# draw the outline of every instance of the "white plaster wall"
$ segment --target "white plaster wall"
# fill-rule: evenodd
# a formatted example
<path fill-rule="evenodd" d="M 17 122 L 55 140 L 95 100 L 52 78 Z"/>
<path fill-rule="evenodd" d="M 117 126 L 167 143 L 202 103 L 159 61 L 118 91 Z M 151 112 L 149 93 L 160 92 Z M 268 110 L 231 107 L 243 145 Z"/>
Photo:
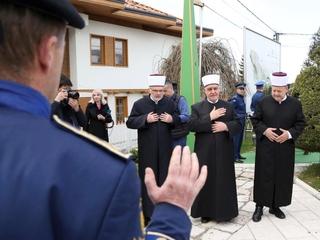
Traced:
<path fill-rule="evenodd" d="M 135 147 L 137 147 L 137 130 L 129 129 L 127 128 L 125 124 L 115 124 L 113 128 L 109 130 L 109 141 L 117 147 L 122 150 L 127 151 Z M 131 94 L 127 95 L 123 94 L 117 94 L 112 96 L 108 95 L 108 102 L 110 106 L 112 112 L 112 116 L 114 120 L 116 119 L 115 112 L 115 97 L 118 96 L 127 96 L 128 98 L 128 111 L 129 116 L 132 106 L 134 102 L 142 97 L 140 94 Z"/>
<path fill-rule="evenodd" d="M 157 72 L 158 68 L 159 60 L 168 56 L 171 46 L 177 44 L 181 39 L 177 37 L 170 36 L 117 25 L 94 21 L 89 20 L 89 24 L 82 30 L 72 30 L 69 37 L 70 47 L 70 51 L 71 80 L 76 83 L 75 87 L 79 89 L 90 89 L 94 88 L 113 89 L 136 89 L 147 88 L 147 76 L 151 73 Z M 94 66 L 90 65 L 90 34 L 106 36 L 111 36 L 128 40 L 128 67 Z"/>

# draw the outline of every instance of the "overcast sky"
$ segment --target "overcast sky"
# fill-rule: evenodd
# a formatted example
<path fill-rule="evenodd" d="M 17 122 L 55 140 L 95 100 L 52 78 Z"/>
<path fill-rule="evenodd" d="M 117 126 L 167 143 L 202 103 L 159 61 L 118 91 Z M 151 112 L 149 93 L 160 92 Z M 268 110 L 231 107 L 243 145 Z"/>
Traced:
<path fill-rule="evenodd" d="M 316 32 L 320 26 L 320 16 L 319 12 L 320 6 L 320 0 L 239 0 L 245 5 L 276 32 L 285 33 L 299 33 L 312 34 Z M 236 0 L 203 0 L 204 3 L 217 12 L 235 23 L 238 27 L 215 14 L 205 6 L 203 13 L 203 26 L 214 29 L 214 37 L 226 39 L 226 43 L 229 43 L 233 51 L 235 58 L 240 61 L 243 51 L 243 31 L 241 27 L 247 27 L 272 39 L 274 33 L 267 27 L 254 17 Z M 281 55 L 281 70 L 288 73 L 291 82 L 295 80 L 296 75 L 300 72 L 301 67 L 307 55 L 312 36 L 280 35 L 280 41 L 282 46 Z M 135 0 L 166 12 L 172 15 L 183 18 L 183 0 Z M 200 24 L 199 7 L 195 7 L 196 20 L 196 24 Z"/>

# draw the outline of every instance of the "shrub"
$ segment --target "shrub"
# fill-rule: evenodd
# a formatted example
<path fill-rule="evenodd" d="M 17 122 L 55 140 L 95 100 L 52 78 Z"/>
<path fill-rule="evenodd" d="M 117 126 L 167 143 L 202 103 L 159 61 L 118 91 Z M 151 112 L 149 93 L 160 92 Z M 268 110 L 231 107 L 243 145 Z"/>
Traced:
<path fill-rule="evenodd" d="M 319 105 L 320 101 L 320 27 L 318 31 L 313 37 L 313 41 L 310 46 L 308 57 L 305 62 L 303 68 L 297 78 L 292 91 L 292 95 L 298 97 L 302 104 L 304 114 L 305 114 L 307 125 L 303 133 L 298 140 L 297 146 L 301 148 L 306 152 L 316 152 L 320 151 L 320 109 Z"/>
<path fill-rule="evenodd" d="M 130 151 L 131 157 L 133 160 L 134 161 L 137 163 L 138 161 L 138 148 L 132 148 Z"/>

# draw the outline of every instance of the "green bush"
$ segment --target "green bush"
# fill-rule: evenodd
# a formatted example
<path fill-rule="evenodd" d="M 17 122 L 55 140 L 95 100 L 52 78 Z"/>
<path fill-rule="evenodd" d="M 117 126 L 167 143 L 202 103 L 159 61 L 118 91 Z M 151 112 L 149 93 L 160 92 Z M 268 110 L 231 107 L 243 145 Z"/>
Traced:
<path fill-rule="evenodd" d="M 303 133 L 299 138 L 297 142 L 297 146 L 307 152 L 316 152 L 320 151 L 320 94 L 320 68 L 316 66 L 311 66 L 304 69 L 298 76 L 292 92 L 293 96 L 295 96 L 299 98 L 302 104 L 304 114 L 305 114 L 307 125 Z"/>
<path fill-rule="evenodd" d="M 132 148 L 130 151 L 131 156 L 134 161 L 137 162 L 138 162 L 138 148 Z"/>

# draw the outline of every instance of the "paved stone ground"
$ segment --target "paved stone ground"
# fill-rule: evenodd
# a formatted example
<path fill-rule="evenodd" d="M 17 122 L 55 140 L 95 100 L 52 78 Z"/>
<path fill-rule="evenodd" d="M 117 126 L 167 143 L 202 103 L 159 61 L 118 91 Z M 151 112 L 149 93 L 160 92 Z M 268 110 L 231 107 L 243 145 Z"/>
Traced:
<path fill-rule="evenodd" d="M 294 183 L 293 190 L 293 196 L 291 205 L 282 209 L 286 215 L 286 219 L 279 219 L 269 213 L 267 208 L 264 209 L 264 214 L 261 221 L 257 224 L 250 219 L 255 208 L 255 204 L 252 200 L 254 169 L 254 165 L 236 165 L 236 170 L 238 197 L 239 216 L 234 219 L 230 222 L 224 223 L 211 222 L 204 224 L 201 223 L 200 218 L 195 219 L 191 219 L 193 225 L 191 235 L 191 240 L 313 240 L 320 239 L 320 200 L 298 185 Z"/>

